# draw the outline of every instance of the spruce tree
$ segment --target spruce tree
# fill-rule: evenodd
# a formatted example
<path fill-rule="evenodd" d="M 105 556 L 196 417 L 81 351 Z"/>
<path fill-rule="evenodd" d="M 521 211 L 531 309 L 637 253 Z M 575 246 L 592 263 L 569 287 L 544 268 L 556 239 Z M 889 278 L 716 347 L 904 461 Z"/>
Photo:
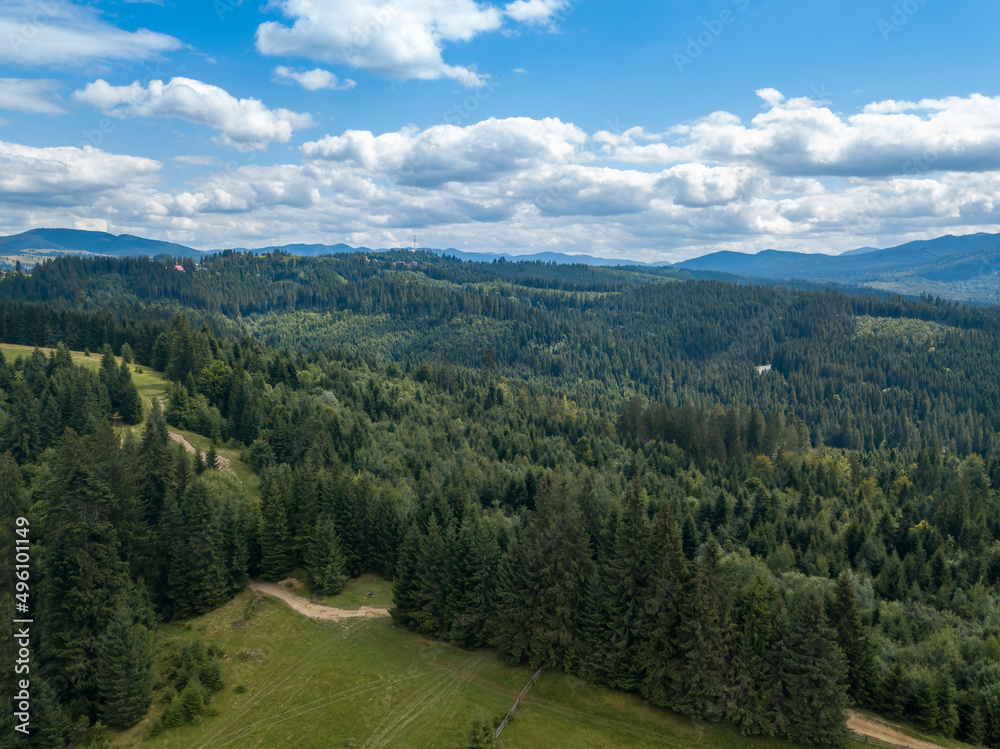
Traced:
<path fill-rule="evenodd" d="M 676 705 L 683 713 L 715 722 L 722 720 L 727 712 L 727 697 L 732 687 L 732 661 L 735 631 L 731 617 L 732 604 L 727 584 L 720 566 L 722 552 L 716 539 L 710 538 L 703 549 L 700 563 L 688 587 L 684 602 L 683 619 L 679 629 L 679 643 L 683 653 L 679 674 L 684 692 Z"/>
<path fill-rule="evenodd" d="M 446 543 L 445 537 L 447 530 L 443 532 L 435 515 L 430 515 L 426 534 L 422 537 L 417 559 L 418 581 L 414 598 L 414 610 L 412 616 L 418 630 L 424 634 L 440 635 L 445 626 L 450 545 Z"/>
<path fill-rule="evenodd" d="M 176 614 L 184 618 L 206 612 L 222 604 L 228 591 L 228 581 L 225 566 L 225 539 L 221 536 L 218 507 L 203 479 L 199 478 L 192 481 L 177 507 L 173 522 L 179 524 L 174 528 L 168 577 L 171 597 L 175 603 Z"/>
<path fill-rule="evenodd" d="M 131 727 L 143 719 L 152 702 L 152 683 L 153 649 L 151 635 L 143 625 L 134 622 L 132 613 L 126 607 L 120 606 L 102 635 L 99 646 L 100 652 L 100 663 L 97 676 L 100 699 L 98 713 L 101 720 L 110 727 L 123 729 Z"/>
<path fill-rule="evenodd" d="M 664 503 L 650 532 L 647 580 L 647 588 L 643 595 L 647 619 L 640 645 L 640 658 L 645 670 L 641 689 L 643 696 L 654 704 L 662 707 L 678 705 L 681 689 L 678 679 L 683 652 L 679 643 L 683 594 L 687 590 L 688 566 L 674 514 L 669 505 Z"/>
<path fill-rule="evenodd" d="M 772 575 L 762 563 L 753 561 L 749 570 L 749 579 L 740 581 L 738 588 L 739 634 L 733 661 L 733 685 L 728 698 L 728 718 L 738 725 L 744 735 L 760 735 L 773 733 L 774 707 L 771 701 L 771 686 L 774 680 L 772 666 L 769 657 L 778 636 L 780 611 L 780 595 Z"/>
<path fill-rule="evenodd" d="M 589 539 L 579 506 L 563 485 L 545 480 L 539 488 L 535 499 L 537 508 L 528 526 L 523 548 L 529 583 L 534 586 L 533 604 L 525 606 L 531 661 L 533 666 L 545 665 L 572 671 L 583 646 L 582 613 L 587 583 L 594 567 Z"/>
<path fill-rule="evenodd" d="M 849 572 L 845 570 L 839 577 L 831 602 L 828 607 L 829 620 L 837 635 L 836 640 L 845 656 L 848 667 L 848 694 L 854 704 L 863 707 L 873 705 L 877 692 L 877 675 L 874 650 L 866 629 L 862 622 L 852 578 Z"/>
<path fill-rule="evenodd" d="M 643 678 L 643 664 L 638 655 L 640 638 L 647 623 L 647 615 L 643 595 L 648 586 L 647 542 L 649 533 L 645 496 L 637 484 L 633 484 L 626 496 L 624 511 L 616 530 L 612 556 L 604 566 L 603 604 L 604 640 L 606 648 L 602 671 L 607 683 L 619 689 L 635 691 Z"/>
<path fill-rule="evenodd" d="M 262 492 L 260 530 L 261 557 L 260 572 L 265 580 L 278 581 L 287 575 L 293 568 L 293 559 L 291 551 L 291 539 L 288 527 L 286 505 L 286 498 L 288 487 L 288 470 L 286 465 L 271 472 L 265 482 L 265 486 Z"/>
<path fill-rule="evenodd" d="M 29 505 L 27 492 L 24 486 L 20 468 L 9 452 L 0 456 L 0 518 L 4 519 L 0 525 L 0 583 L 6 587 L 3 593 L 13 590 L 16 541 L 17 519 L 27 515 Z"/>
<path fill-rule="evenodd" d="M 333 519 L 327 514 L 317 520 L 307 552 L 306 568 L 310 584 L 315 591 L 323 595 L 335 595 L 343 589 L 348 579 L 345 573 L 345 561 Z"/>
<path fill-rule="evenodd" d="M 836 634 L 826 621 L 822 601 L 819 597 L 813 596 L 805 602 L 795 621 L 788 629 L 782 644 L 784 655 L 778 677 L 781 683 L 780 704 L 786 735 L 794 741 L 840 747 L 846 743 L 847 736 L 846 717 L 847 696 L 846 691 L 847 665 L 842 652 L 836 642 Z"/>
<path fill-rule="evenodd" d="M 390 612 L 393 618 L 400 623 L 409 625 L 414 623 L 413 614 L 416 608 L 417 587 L 419 583 L 418 555 L 421 544 L 421 534 L 417 525 L 411 525 L 405 535 L 401 546 L 393 588 L 393 607 Z"/>
<path fill-rule="evenodd" d="M 54 458 L 54 470 L 43 491 L 38 514 L 42 521 L 32 526 L 33 536 L 44 540 L 37 554 L 39 575 L 37 617 L 40 637 L 39 660 L 48 673 L 59 673 L 67 680 L 65 697 L 93 705 L 97 696 L 96 672 L 99 658 L 98 643 L 119 602 L 131 589 L 127 564 L 120 558 L 118 536 L 108 519 L 114 499 L 106 484 L 97 477 L 88 444 L 68 430 Z"/>

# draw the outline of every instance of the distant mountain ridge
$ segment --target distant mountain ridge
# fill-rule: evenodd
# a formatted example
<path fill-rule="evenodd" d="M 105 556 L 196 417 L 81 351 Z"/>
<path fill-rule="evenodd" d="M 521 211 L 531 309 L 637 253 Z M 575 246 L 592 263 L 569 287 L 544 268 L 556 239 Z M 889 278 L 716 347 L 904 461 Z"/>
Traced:
<path fill-rule="evenodd" d="M 519 255 L 508 253 L 478 253 L 453 249 L 419 248 L 465 261 L 490 262 L 497 260 L 629 267 L 652 270 L 665 269 L 684 278 L 715 278 L 720 280 L 777 283 L 799 282 L 865 288 L 910 295 L 927 293 L 952 299 L 979 303 L 1000 304 L 1000 234 L 981 233 L 963 236 L 946 236 L 883 249 L 865 247 L 835 255 L 769 250 L 754 254 L 726 251 L 713 253 L 674 264 L 666 262 L 648 263 L 633 260 L 553 252 Z M 36 229 L 0 239 L 0 266 L 12 267 L 17 260 L 27 267 L 46 258 L 66 254 L 200 258 L 222 250 L 201 251 L 183 245 L 135 236 L 69 229 Z M 308 257 L 355 252 L 384 252 L 388 250 L 338 244 L 289 244 L 237 250 L 261 253 L 279 250 L 294 255 Z"/>
<path fill-rule="evenodd" d="M 10 236 L 0 237 L 0 256 L 43 251 L 49 251 L 58 254 L 88 254 L 120 257 L 169 255 L 175 257 L 201 257 L 206 253 L 175 243 L 148 239 L 128 234 L 116 235 L 103 232 L 68 229 L 50 229 L 40 228 Z"/>

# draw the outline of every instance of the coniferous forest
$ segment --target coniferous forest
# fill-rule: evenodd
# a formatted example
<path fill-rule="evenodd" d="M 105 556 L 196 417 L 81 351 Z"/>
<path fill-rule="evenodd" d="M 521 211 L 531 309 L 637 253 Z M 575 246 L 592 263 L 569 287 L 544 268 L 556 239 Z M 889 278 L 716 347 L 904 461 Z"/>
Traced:
<path fill-rule="evenodd" d="M 397 624 L 470 649 L 495 648 L 511 661 L 562 670 L 704 721 L 732 723 L 749 736 L 776 735 L 813 745 L 844 746 L 847 707 L 865 708 L 939 736 L 1000 748 L 1000 312 L 927 298 L 907 299 L 689 280 L 651 270 L 499 262 L 484 264 L 409 252 L 307 258 L 227 252 L 200 260 L 61 258 L 0 278 L 0 342 L 40 348 L 30 355 L 0 357 L 0 608 L 0 672 L 14 673 L 15 517 L 30 522 L 36 736 L 20 746 L 61 747 L 82 742 L 98 722 L 113 729 L 135 726 L 150 710 L 158 625 L 199 616 L 234 598 L 254 578 L 275 581 L 302 567 L 317 591 L 336 592 L 350 578 L 371 571 L 393 580 Z M 197 717 L 223 683 L 218 652 L 195 646 L 175 655 L 170 679 L 176 694 L 157 731 Z M 259 496 L 210 455 L 193 457 L 169 438 L 173 427 L 237 449 L 259 478 Z M 142 398 L 132 377 L 139 368 L 163 373 L 172 385 L 165 401 Z M 87 350 L 100 365 L 82 368 L 69 353 Z M 13 737 L 13 714 L 0 713 L 0 736 Z M 13 683 L 3 680 L 0 700 L 11 705 Z"/>

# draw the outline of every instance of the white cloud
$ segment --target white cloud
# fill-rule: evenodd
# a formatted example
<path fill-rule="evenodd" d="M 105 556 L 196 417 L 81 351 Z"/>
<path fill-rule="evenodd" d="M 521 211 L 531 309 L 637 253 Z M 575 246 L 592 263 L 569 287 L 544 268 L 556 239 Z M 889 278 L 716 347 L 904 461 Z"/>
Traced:
<path fill-rule="evenodd" d="M 54 92 L 58 87 L 58 82 L 50 79 L 28 79 L 0 78 L 0 109 L 35 114 L 61 114 L 66 111 L 53 97 Z"/>
<path fill-rule="evenodd" d="M 746 124 L 732 113 L 716 112 L 689 125 L 681 126 L 652 144 L 645 133 L 597 134 L 597 139 L 605 145 L 601 154 L 618 160 L 652 165 L 689 162 L 716 164 L 752 164 L 779 176 L 836 176 L 866 178 L 912 175 L 935 171 L 990 171 L 1000 168 L 1000 97 L 991 98 L 980 95 L 923 101 L 917 103 L 889 101 L 870 104 L 857 114 L 846 116 L 833 112 L 828 106 L 806 98 L 787 99 L 773 88 L 758 91 L 768 108 Z"/>
<path fill-rule="evenodd" d="M 534 251 L 556 249 L 650 260 L 677 259 L 718 249 L 835 251 L 866 245 L 882 246 L 949 233 L 1000 230 L 1000 169 L 940 148 L 933 167 L 910 173 L 898 165 L 889 173 L 862 169 L 860 153 L 871 163 L 896 164 L 899 142 L 920 148 L 947 140 L 986 150 L 994 143 L 994 100 L 983 97 L 874 104 L 853 115 L 840 114 L 807 99 L 789 99 L 768 92 L 762 113 L 748 122 L 724 111 L 656 133 L 637 128 L 592 134 L 559 119 L 489 119 L 462 127 L 446 125 L 384 133 L 350 130 L 301 145 L 298 164 L 223 166 L 209 157 L 175 157 L 173 171 L 189 181 L 168 189 L 157 183 L 159 163 L 90 149 L 36 149 L 8 144 L 0 145 L 0 226 L 63 225 L 92 218 L 107 221 L 111 230 L 160 236 L 202 247 L 244 246 L 299 241 L 341 241 L 378 246 L 403 244 L 409 231 L 418 231 L 422 243 L 478 250 Z M 96 102 L 137 115 L 148 106 L 156 117 L 174 111 L 142 87 L 104 87 L 112 94 L 92 93 Z M 858 171 L 844 180 L 819 179 L 833 169 Z M 222 117 L 202 117 L 224 132 Z"/>
<path fill-rule="evenodd" d="M 288 22 L 267 21 L 259 26 L 256 37 L 258 52 L 268 55 L 311 59 L 327 63 L 347 65 L 393 79 L 406 80 L 453 79 L 468 87 L 482 86 L 487 78 L 470 67 L 447 64 L 442 55 L 447 44 L 469 41 L 482 34 L 501 30 L 506 18 L 525 24 L 547 23 L 570 4 L 570 0 L 520 0 L 508 4 L 503 10 L 491 4 L 474 0 L 273 0 L 272 4 L 281 10 Z"/>
<path fill-rule="evenodd" d="M 101 79 L 89 84 L 82 90 L 74 92 L 74 98 L 98 108 L 108 115 L 119 118 L 134 117 L 177 118 L 210 126 L 221 132 L 214 142 L 244 151 L 266 149 L 271 142 L 287 142 L 295 130 L 314 125 L 311 115 L 298 113 L 285 109 L 269 109 L 256 99 L 237 99 L 221 88 L 195 80 L 184 78 L 174 78 L 168 83 L 153 79 L 145 89 L 138 80 L 127 86 L 113 86 Z"/>
<path fill-rule="evenodd" d="M 52 205 L 87 205 L 99 194 L 136 185 L 150 185 L 161 165 L 156 161 L 144 158 L 113 154 L 88 146 L 81 148 L 66 147 L 38 148 L 0 141 L 0 195 L 5 203 Z"/>
<path fill-rule="evenodd" d="M 59 0 L 5 0 L 0 7 L 0 61 L 24 67 L 47 67 L 76 66 L 104 60 L 134 61 L 148 59 L 181 47 L 181 42 L 171 36 L 143 29 L 132 32 L 121 29 L 104 21 L 94 9 Z"/>
<path fill-rule="evenodd" d="M 554 16 L 571 6 L 571 0 L 517 0 L 508 4 L 505 9 L 506 15 L 518 22 L 533 24 L 539 24 L 550 23 Z"/>
<path fill-rule="evenodd" d="M 324 160 L 354 164 L 369 173 L 388 176 L 402 184 L 431 186 L 454 182 L 483 182 L 495 180 L 497 176 L 545 164 L 569 161 L 588 138 L 581 129 L 556 119 L 513 118 L 501 120 L 492 118 L 469 126 L 439 125 L 420 131 L 413 129 L 376 136 L 367 131 L 348 131 L 340 136 L 328 136 L 319 141 L 304 144 L 299 151 L 305 161 Z"/>
<path fill-rule="evenodd" d="M 324 69 L 318 68 L 306 71 L 302 71 L 291 69 L 285 66 L 278 66 L 274 70 L 275 81 L 281 83 L 296 83 L 310 91 L 315 91 L 323 89 L 338 90 L 346 90 L 356 87 L 356 81 L 349 79 L 341 80 L 333 73 Z"/>

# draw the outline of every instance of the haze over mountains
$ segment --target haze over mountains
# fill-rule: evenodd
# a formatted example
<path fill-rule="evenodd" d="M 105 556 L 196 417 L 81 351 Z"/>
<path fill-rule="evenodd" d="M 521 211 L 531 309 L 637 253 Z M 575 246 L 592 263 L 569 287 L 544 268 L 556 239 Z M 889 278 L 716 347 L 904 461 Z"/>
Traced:
<path fill-rule="evenodd" d="M 464 260 L 487 262 L 497 260 L 635 267 L 642 268 L 670 268 L 691 273 L 695 277 L 723 277 L 770 283 L 794 281 L 865 288 L 910 295 L 926 293 L 951 299 L 979 303 L 1000 304 L 1000 235 L 982 233 L 963 236 L 946 236 L 883 249 L 865 247 L 835 255 L 768 250 L 755 254 L 722 251 L 676 263 L 644 263 L 633 260 L 551 252 L 525 255 L 467 252 L 450 248 L 430 251 Z M 163 256 L 196 258 L 221 250 L 202 251 L 174 243 L 134 236 L 68 229 L 37 229 L 0 239 L 0 266 L 13 266 L 18 259 L 27 268 L 48 257 L 69 254 L 115 256 Z M 251 248 L 255 252 L 281 251 L 307 257 L 352 252 L 381 252 L 386 250 L 338 244 L 291 244 Z"/>

